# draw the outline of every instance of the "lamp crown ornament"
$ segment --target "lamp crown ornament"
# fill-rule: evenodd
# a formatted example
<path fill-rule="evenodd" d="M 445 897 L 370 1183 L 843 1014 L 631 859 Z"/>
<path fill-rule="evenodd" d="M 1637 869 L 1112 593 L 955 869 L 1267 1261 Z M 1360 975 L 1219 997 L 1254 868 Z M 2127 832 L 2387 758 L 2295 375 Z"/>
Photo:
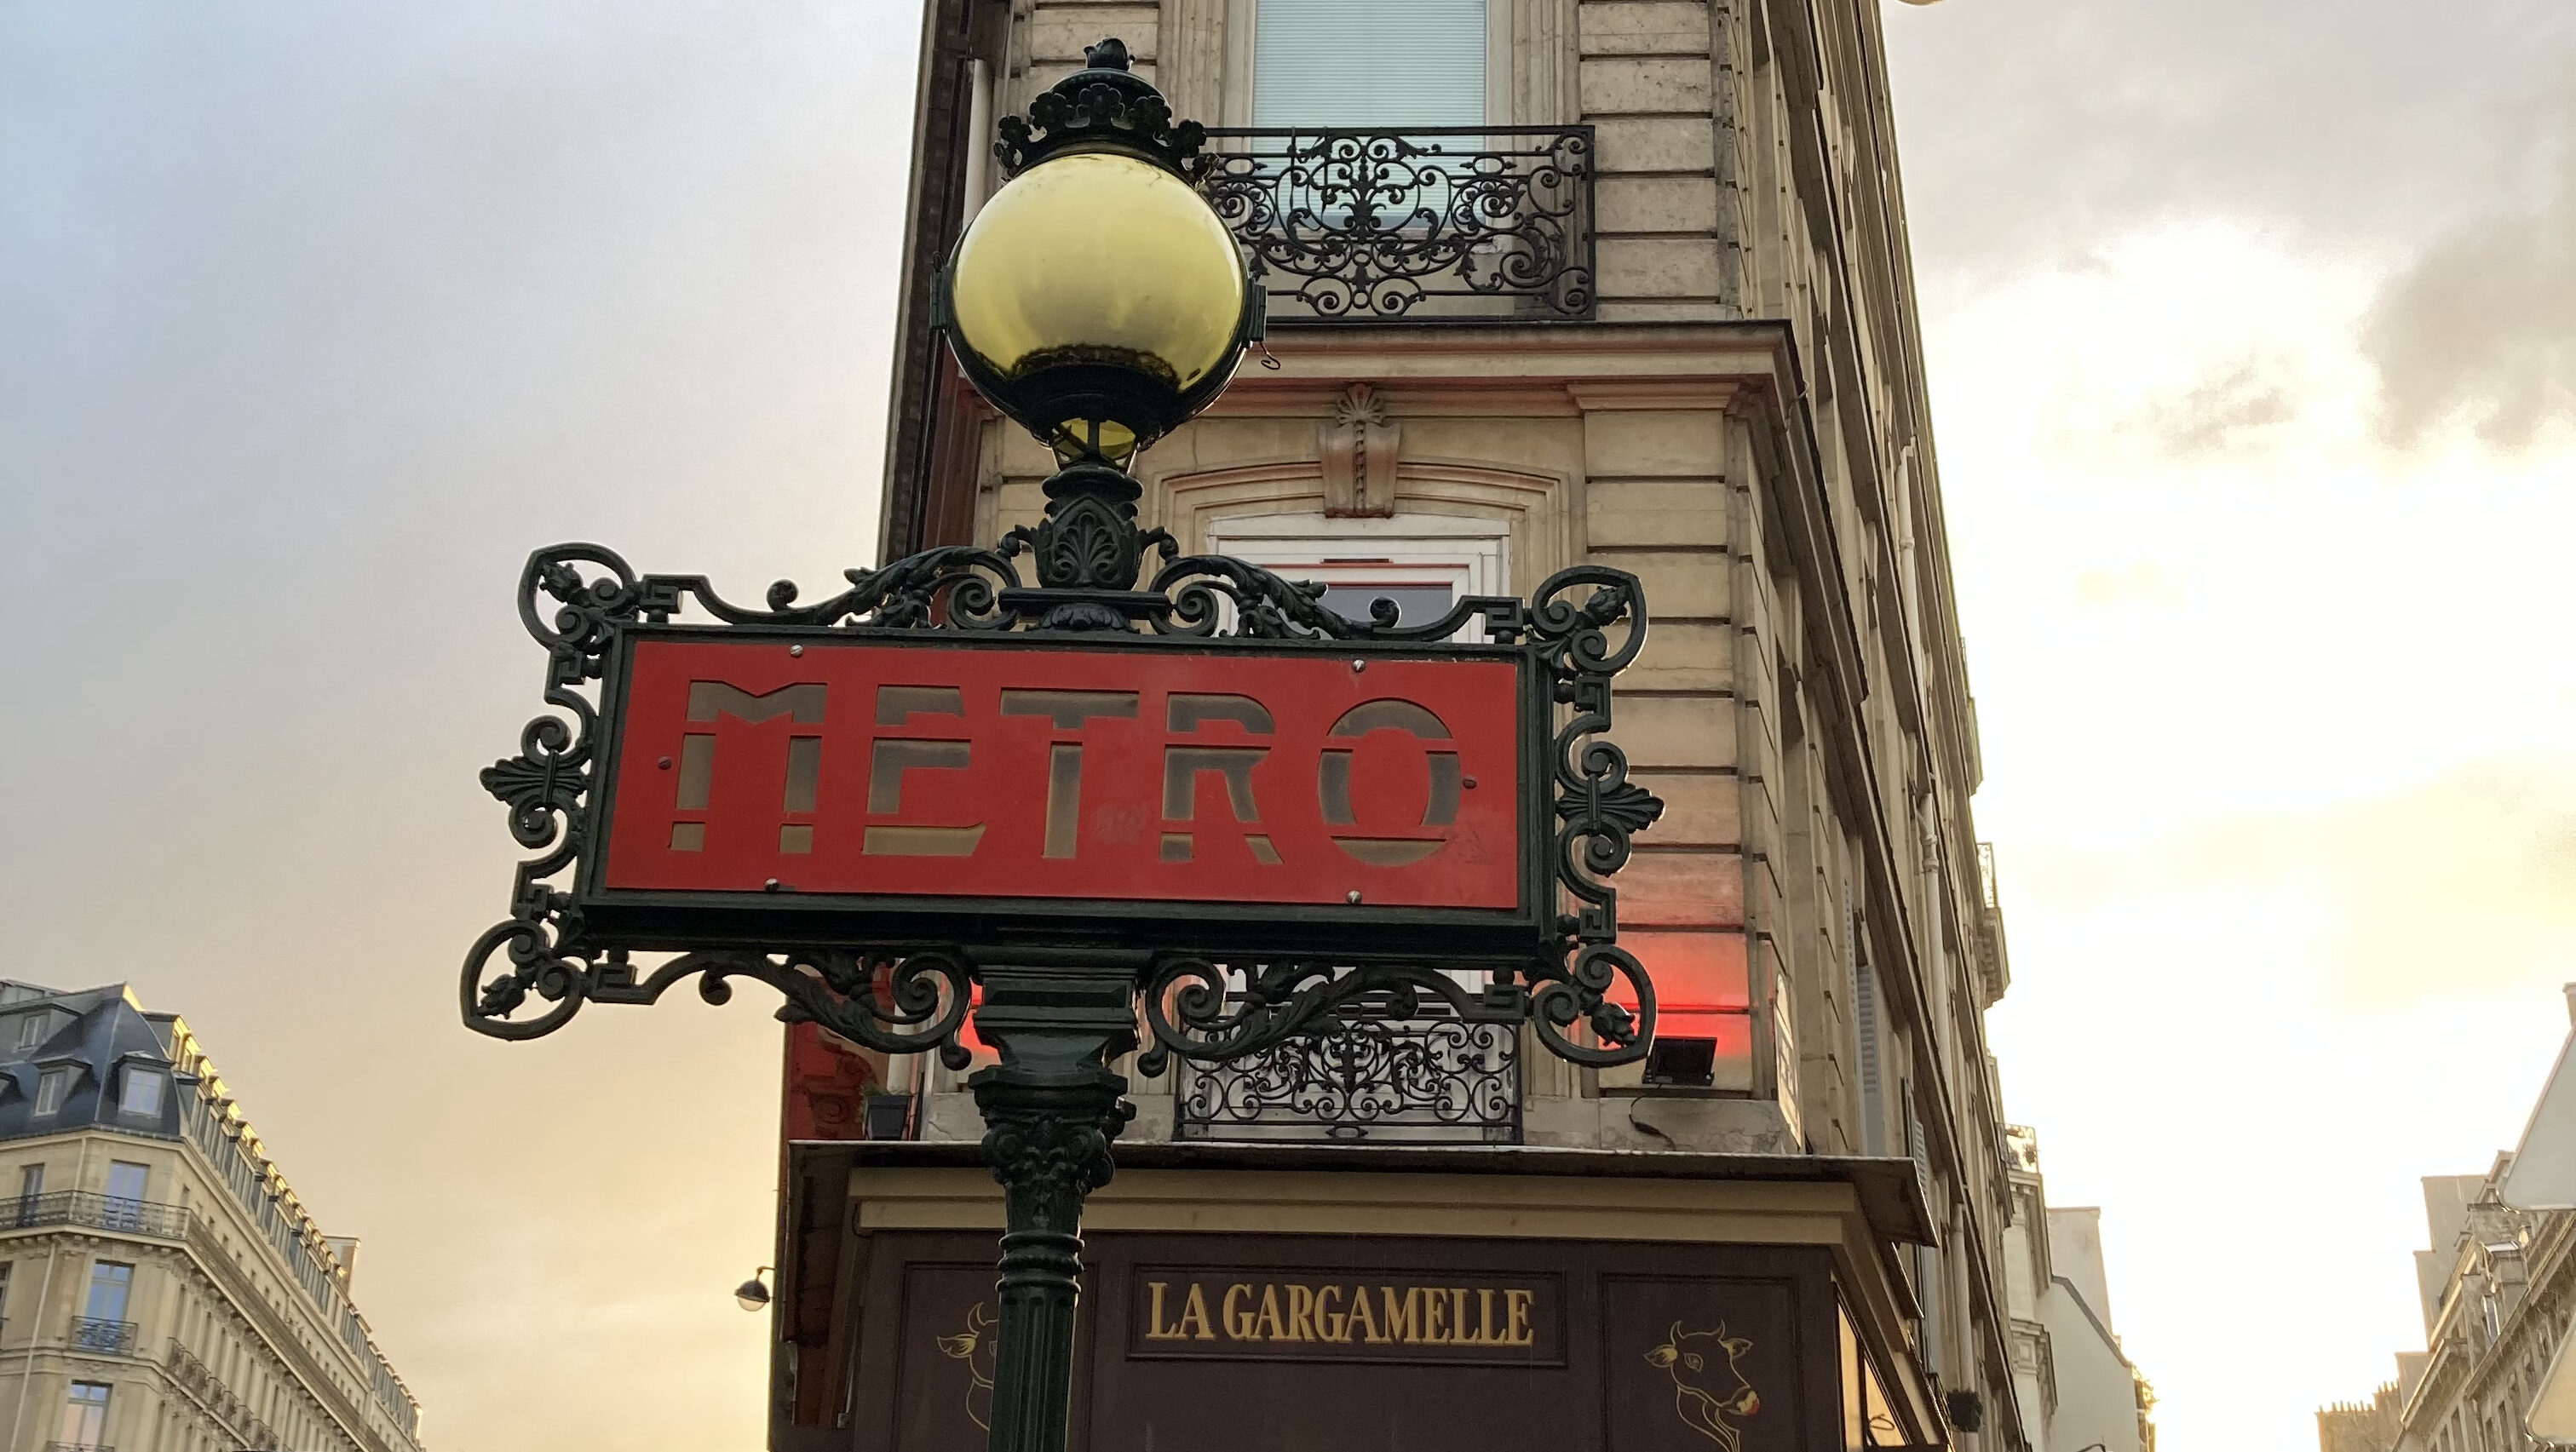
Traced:
<path fill-rule="evenodd" d="M 1132 72 L 1129 52 L 1122 40 L 1112 37 L 1085 48 L 1086 65 L 1031 101 L 1027 117 L 1007 116 L 1001 122 L 993 153 L 1010 176 L 1055 155 L 1073 151 L 1117 151 L 1141 157 L 1194 180 L 1209 164 L 1199 153 L 1206 134 L 1198 121 L 1174 121 L 1169 104 L 1152 84 Z"/>

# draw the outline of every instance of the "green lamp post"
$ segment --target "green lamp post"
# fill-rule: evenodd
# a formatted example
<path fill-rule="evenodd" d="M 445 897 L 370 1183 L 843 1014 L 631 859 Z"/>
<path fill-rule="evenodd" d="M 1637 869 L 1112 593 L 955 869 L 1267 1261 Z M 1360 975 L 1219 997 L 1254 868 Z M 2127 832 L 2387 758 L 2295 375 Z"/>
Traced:
<path fill-rule="evenodd" d="M 1039 588 L 1050 595 L 1039 629 L 1130 629 L 1147 537 L 1135 527 L 1140 485 L 1124 471 L 1133 455 L 1208 406 L 1228 382 L 1263 321 L 1263 305 L 1227 228 L 1188 180 L 1204 132 L 1196 122 L 1175 123 L 1161 93 L 1131 71 L 1124 43 L 1112 38 L 1086 50 L 1086 66 L 1035 99 L 1028 118 L 1006 117 L 994 149 L 1012 179 L 979 210 L 940 280 L 941 321 L 965 376 L 1000 411 L 1049 444 L 1062 468 L 1045 483 L 1045 518 L 1027 537 Z M 1134 1112 L 1109 1061 L 1135 1047 L 1136 982 L 1149 966 L 1144 954 L 1067 944 L 984 965 L 976 1028 L 1001 1058 L 969 1081 L 988 1128 L 984 1147 L 1007 1199 L 990 1447 L 996 1452 L 1055 1452 L 1065 1446 L 1084 1196 L 1111 1178 L 1110 1144 Z"/>

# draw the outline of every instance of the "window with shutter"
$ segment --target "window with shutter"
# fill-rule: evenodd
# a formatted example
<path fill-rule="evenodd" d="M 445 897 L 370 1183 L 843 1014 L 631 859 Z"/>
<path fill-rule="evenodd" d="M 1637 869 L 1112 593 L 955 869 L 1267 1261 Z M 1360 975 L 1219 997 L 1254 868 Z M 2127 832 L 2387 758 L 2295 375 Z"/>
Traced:
<path fill-rule="evenodd" d="M 1844 889 L 1845 960 L 1852 1008 L 1862 1153 L 1875 1156 L 1888 1154 L 1884 1106 L 1880 1021 L 1875 973 L 1862 946 L 1863 919 L 1851 906 L 1848 886 Z"/>

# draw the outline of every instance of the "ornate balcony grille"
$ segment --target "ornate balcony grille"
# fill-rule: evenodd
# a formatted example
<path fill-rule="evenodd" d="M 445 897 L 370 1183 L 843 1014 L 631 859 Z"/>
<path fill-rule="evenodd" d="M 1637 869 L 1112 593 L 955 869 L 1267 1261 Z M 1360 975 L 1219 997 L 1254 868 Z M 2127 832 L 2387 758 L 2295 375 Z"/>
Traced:
<path fill-rule="evenodd" d="M 73 1350 L 106 1355 L 132 1355 L 135 1349 L 136 1327 L 132 1322 L 76 1316 L 72 1321 L 71 1344 Z"/>
<path fill-rule="evenodd" d="M 1273 323 L 1581 321 L 1594 315 L 1593 128 L 1550 128 L 1423 128 L 1398 132 L 1294 128 L 1210 128 L 1202 190 L 1242 243 L 1268 296 Z"/>
<path fill-rule="evenodd" d="M 177 1206 L 84 1192 L 60 1191 L 43 1194 L 0 1199 L 0 1230 L 68 1224 L 111 1231 L 173 1239 L 185 1237 L 188 1212 Z"/>
<path fill-rule="evenodd" d="M 273 1432 L 249 1411 L 248 1405 L 218 1378 L 175 1337 L 168 1344 L 167 1365 L 172 1380 L 198 1399 L 201 1406 L 214 1416 L 244 1449 L 272 1449 L 277 1445 Z"/>
<path fill-rule="evenodd" d="M 1216 1064 L 1185 1063 L 1177 1083 L 1176 1136 L 1183 1139 L 1517 1143 L 1521 1136 L 1520 1034 L 1516 1023 L 1450 1015 L 1438 1003 L 1380 1004 L 1377 1012 L 1335 1021 L 1323 1032 L 1298 1034 L 1247 1058 Z"/>

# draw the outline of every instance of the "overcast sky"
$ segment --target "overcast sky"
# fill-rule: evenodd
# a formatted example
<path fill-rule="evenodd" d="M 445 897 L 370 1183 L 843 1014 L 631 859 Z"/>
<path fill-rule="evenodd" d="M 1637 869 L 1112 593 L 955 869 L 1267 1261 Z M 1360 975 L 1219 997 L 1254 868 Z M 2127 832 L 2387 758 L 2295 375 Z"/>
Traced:
<path fill-rule="evenodd" d="M 444 1449 L 757 1447 L 763 1327 L 726 1293 L 769 1253 L 777 1032 L 758 1006 L 601 1009 L 537 1047 L 477 1041 L 454 1023 L 460 947 L 505 909 L 510 849 L 472 773 L 509 748 L 541 685 L 509 588 L 531 544 L 602 537 L 645 568 L 709 572 L 738 596 L 870 559 L 917 9 L 904 3 L 450 0 L 438 5 L 0 1 L 0 581 L 9 711 L 0 715 L 0 972 L 70 987 L 117 980 L 190 1018 L 325 1229 L 365 1238 L 356 1292 Z M 2305 1446 L 2319 1401 L 2364 1395 L 2421 1336 L 2406 1251 L 2425 1243 L 2416 1177 L 2481 1170 L 2513 1140 L 2567 1022 L 2556 990 L 2576 969 L 2576 653 L 2568 649 L 2566 541 L 2576 518 L 2576 9 L 2558 0 L 2169 0 L 2150 6 L 1958 0 L 1886 13 L 1950 524 L 2016 977 L 1995 1022 L 2010 1113 L 2037 1127 L 2053 1200 L 2103 1205 L 2116 1324 L 2158 1387 L 2167 1452 Z"/>

